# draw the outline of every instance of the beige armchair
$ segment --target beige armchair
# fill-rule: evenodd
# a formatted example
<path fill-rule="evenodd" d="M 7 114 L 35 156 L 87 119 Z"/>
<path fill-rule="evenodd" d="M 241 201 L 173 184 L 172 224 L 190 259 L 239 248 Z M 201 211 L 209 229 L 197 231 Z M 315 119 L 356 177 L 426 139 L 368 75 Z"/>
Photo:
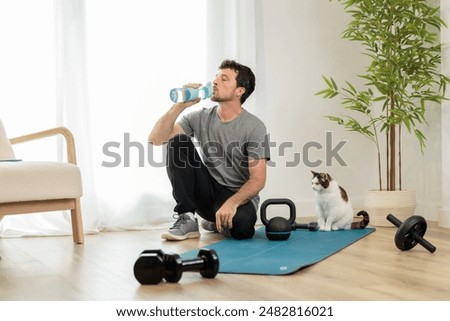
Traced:
<path fill-rule="evenodd" d="M 66 128 L 60 127 L 10 139 L 7 136 L 3 124 L 0 119 L 0 221 L 5 215 L 22 214 L 67 210 L 71 210 L 71 218 L 73 238 L 74 242 L 78 244 L 84 243 L 84 239 L 80 200 L 82 193 L 82 183 L 80 171 L 76 163 L 76 155 L 73 134 Z M 12 145 L 52 136 L 61 135 L 65 138 L 68 162 L 36 161 L 22 161 L 16 159 Z"/>

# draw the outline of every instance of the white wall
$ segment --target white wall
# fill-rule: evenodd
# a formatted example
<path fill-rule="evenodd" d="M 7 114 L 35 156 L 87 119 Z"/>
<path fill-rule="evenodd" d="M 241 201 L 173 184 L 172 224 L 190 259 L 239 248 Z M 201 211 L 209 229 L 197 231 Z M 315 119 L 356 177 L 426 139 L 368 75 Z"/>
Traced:
<path fill-rule="evenodd" d="M 445 227 L 450 227 L 450 184 L 447 183 L 450 181 L 450 152 L 449 148 L 450 144 L 450 101 L 445 101 L 442 107 L 442 176 L 442 208 L 439 214 L 439 225 Z M 443 73 L 450 74 L 450 30 L 447 28 L 442 30 L 441 37 L 441 41 L 443 45 L 442 56 L 443 56 L 442 63 Z M 450 3 L 446 0 L 441 0 L 441 15 L 449 27 L 450 24 Z"/>
<path fill-rule="evenodd" d="M 295 153 L 302 153 L 302 149 L 305 144 L 313 141 L 325 146 L 325 132 L 333 132 L 333 147 L 340 141 L 347 141 L 339 153 L 348 166 L 341 166 L 334 160 L 330 167 L 325 164 L 325 149 L 311 153 L 310 161 L 323 160 L 323 164 L 313 169 L 328 172 L 347 190 L 355 208 L 362 207 L 364 190 L 377 188 L 377 168 L 375 148 L 367 139 L 356 134 L 348 132 L 326 119 L 324 115 L 337 114 L 342 110 L 338 100 L 326 100 L 314 94 L 325 87 L 320 75 L 328 75 L 341 82 L 348 80 L 355 84 L 362 83 L 355 75 L 363 73 L 365 69 L 365 57 L 360 54 L 362 48 L 359 44 L 341 39 L 341 33 L 350 19 L 339 2 L 324 0 L 317 1 L 277 0 L 266 0 L 257 4 L 257 33 L 261 35 L 257 42 L 257 114 L 264 119 L 277 146 L 272 148 L 272 159 L 277 166 L 269 168 L 269 176 L 267 186 L 261 195 L 263 199 L 275 197 L 286 197 L 296 201 L 298 216 L 309 216 L 314 214 L 314 195 L 310 187 L 311 169 L 303 162 L 294 167 L 287 167 L 286 162 L 293 161 Z M 414 138 L 408 139 L 404 145 L 404 177 L 403 188 L 417 190 L 418 212 L 428 219 L 436 220 L 438 209 L 441 205 L 441 148 L 440 109 L 436 108 L 429 116 L 430 128 L 424 130 L 428 138 L 428 148 L 424 157 L 420 153 Z M 293 142 L 293 148 L 288 149 L 283 157 L 278 147 L 283 142 Z"/>

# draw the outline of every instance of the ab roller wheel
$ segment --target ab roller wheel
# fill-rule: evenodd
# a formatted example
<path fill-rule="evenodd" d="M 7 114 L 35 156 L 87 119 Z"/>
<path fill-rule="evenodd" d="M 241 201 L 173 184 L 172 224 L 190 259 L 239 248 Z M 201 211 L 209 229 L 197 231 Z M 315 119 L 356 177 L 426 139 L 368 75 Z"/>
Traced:
<path fill-rule="evenodd" d="M 429 242 L 423 238 L 427 229 L 427 225 L 426 221 L 423 217 L 416 215 L 410 217 L 402 223 L 401 221 L 391 214 L 387 215 L 387 220 L 397 227 L 398 229 L 395 235 L 395 243 L 398 249 L 405 251 L 410 250 L 418 244 L 422 245 L 426 249 L 433 254 L 437 248 Z"/>

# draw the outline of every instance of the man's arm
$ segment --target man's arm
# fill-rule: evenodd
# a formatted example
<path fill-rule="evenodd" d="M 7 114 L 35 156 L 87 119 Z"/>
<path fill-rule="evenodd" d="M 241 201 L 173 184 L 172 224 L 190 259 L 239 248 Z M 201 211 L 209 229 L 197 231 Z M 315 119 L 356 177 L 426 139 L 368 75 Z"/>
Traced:
<path fill-rule="evenodd" d="M 184 132 L 181 126 L 176 123 L 178 116 L 187 108 L 198 103 L 202 99 L 198 98 L 198 99 L 181 103 L 175 103 L 156 123 L 148 137 L 148 142 L 154 145 L 161 145 L 168 142 L 169 140 L 177 134 Z M 193 83 L 184 86 L 187 87 L 198 88 L 202 84 Z"/>
<path fill-rule="evenodd" d="M 148 142 L 154 145 L 161 145 L 167 142 L 171 138 L 177 134 L 183 132 L 181 126 L 175 123 L 178 117 L 184 109 L 179 103 L 173 105 L 169 111 L 167 112 L 157 121 L 148 137 Z"/>
<path fill-rule="evenodd" d="M 223 226 L 230 228 L 232 228 L 232 220 L 239 206 L 249 201 L 255 196 L 264 188 L 266 180 L 266 173 L 267 163 L 266 159 L 258 159 L 249 161 L 249 180 L 232 196 L 226 201 L 216 213 L 216 226 L 219 232 L 221 232 Z"/>

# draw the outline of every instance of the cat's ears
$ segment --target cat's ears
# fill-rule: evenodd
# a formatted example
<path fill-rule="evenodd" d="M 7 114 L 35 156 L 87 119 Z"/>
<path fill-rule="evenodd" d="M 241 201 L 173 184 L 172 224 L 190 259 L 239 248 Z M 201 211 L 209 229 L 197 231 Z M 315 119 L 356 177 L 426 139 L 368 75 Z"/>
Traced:
<path fill-rule="evenodd" d="M 313 173 L 313 178 L 315 177 L 319 177 L 321 179 L 327 179 L 331 181 L 332 179 L 332 177 L 327 173 L 321 173 L 315 172 L 311 170 L 312 175 Z"/>

